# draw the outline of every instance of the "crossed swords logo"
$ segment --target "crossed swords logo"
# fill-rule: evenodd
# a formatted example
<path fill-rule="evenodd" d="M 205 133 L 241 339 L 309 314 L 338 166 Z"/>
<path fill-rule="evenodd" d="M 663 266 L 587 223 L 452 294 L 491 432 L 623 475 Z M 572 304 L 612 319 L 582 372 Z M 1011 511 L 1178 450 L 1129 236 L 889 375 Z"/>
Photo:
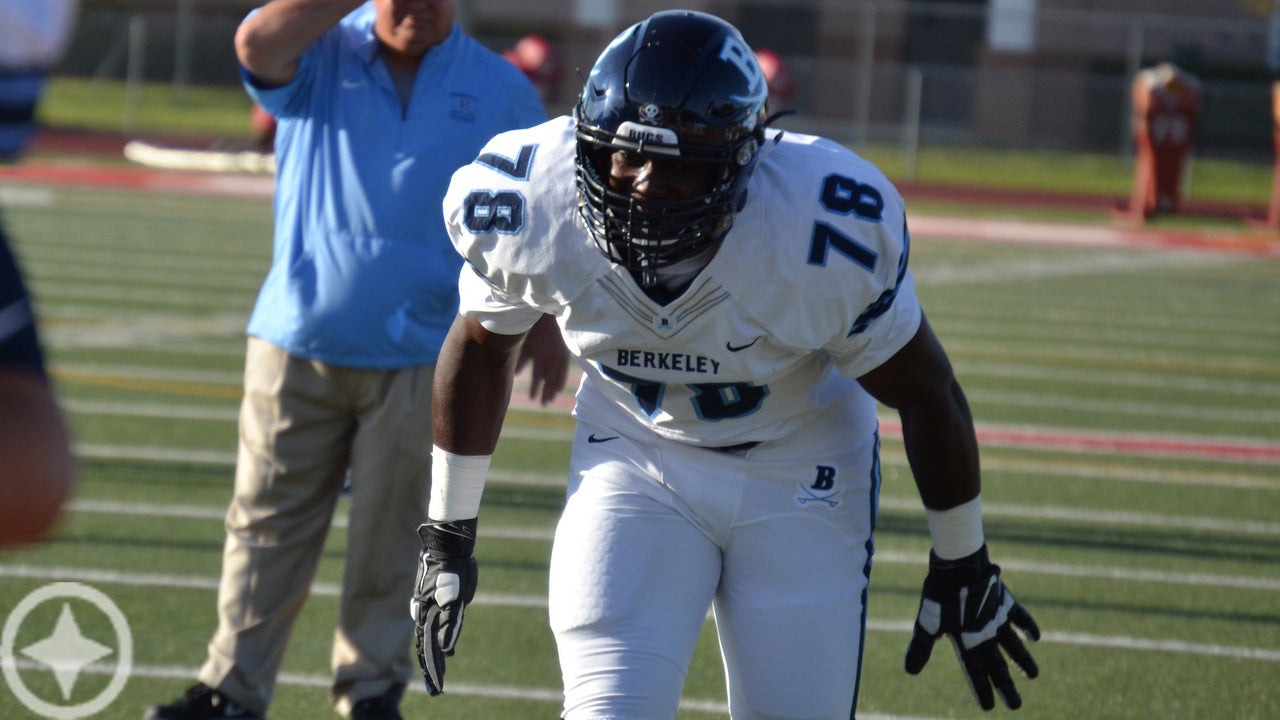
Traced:
<path fill-rule="evenodd" d="M 833 509 L 839 506 L 840 502 L 836 497 L 840 492 L 834 489 L 827 493 L 820 495 L 815 492 L 812 488 L 801 483 L 799 486 L 804 495 L 795 497 L 798 504 L 804 506 L 812 502 L 822 503 L 828 507 Z"/>

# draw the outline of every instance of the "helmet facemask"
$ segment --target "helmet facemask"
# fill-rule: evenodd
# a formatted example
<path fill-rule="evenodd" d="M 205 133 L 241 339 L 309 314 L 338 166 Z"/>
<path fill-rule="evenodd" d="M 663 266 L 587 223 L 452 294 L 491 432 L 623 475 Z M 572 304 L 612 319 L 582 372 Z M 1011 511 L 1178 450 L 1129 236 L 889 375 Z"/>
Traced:
<path fill-rule="evenodd" d="M 677 145 L 633 140 L 579 125 L 577 181 L 579 197 L 578 211 L 600 250 L 612 260 L 630 269 L 646 289 L 657 284 L 657 270 L 700 254 L 717 244 L 727 233 L 745 197 L 746 170 L 755 156 L 759 142 L 751 134 L 729 145 L 681 143 Z M 664 162 L 677 159 L 691 173 L 708 173 L 707 190 L 693 197 L 676 199 L 645 199 L 611 189 L 609 179 L 610 156 L 620 149 Z"/>
<path fill-rule="evenodd" d="M 574 113 L 577 129 L 577 163 L 578 212 L 597 246 L 609 259 L 626 267 L 646 290 L 658 284 L 658 270 L 711 250 L 723 239 L 745 201 L 746 185 L 763 141 L 762 116 L 767 91 L 754 56 L 733 27 L 715 17 L 677 10 L 658 14 L 628 30 L 611 43 L 593 68 Z M 618 151 L 677 165 L 676 172 L 704 173 L 709 177 L 705 190 L 691 197 L 678 199 L 638 198 L 610 187 L 610 157 Z"/>

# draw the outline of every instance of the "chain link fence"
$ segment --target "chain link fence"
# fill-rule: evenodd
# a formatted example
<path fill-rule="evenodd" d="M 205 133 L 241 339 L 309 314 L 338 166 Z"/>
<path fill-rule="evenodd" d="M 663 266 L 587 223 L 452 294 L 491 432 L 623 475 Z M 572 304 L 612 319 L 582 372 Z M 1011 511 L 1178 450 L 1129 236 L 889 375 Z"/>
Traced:
<path fill-rule="evenodd" d="M 737 24 L 755 47 L 775 49 L 792 71 L 798 88 L 787 106 L 797 114 L 786 122 L 791 129 L 821 133 L 847 143 L 896 142 L 1128 153 L 1132 150 L 1129 86 L 1139 68 L 1170 60 L 1201 79 L 1204 96 L 1198 146 L 1201 154 L 1272 162 L 1272 81 L 1280 75 L 1270 64 L 1280 62 L 1280 0 L 1268 10 L 1261 1 L 1128 0 L 1100 9 L 1086 0 L 987 0 L 948 2 L 921 0 L 694 0 L 681 5 L 718 14 Z M 248 0 L 84 0 L 77 35 L 59 72 L 69 75 L 173 83 L 177 94 L 189 84 L 235 85 L 240 81 L 231 42 L 241 17 L 258 3 Z M 585 72 L 607 39 L 630 23 L 664 7 L 659 2 L 606 0 L 457 0 L 460 20 L 480 39 L 500 52 L 531 31 L 547 37 L 564 57 L 569 71 L 549 99 L 551 113 L 568 111 Z"/>

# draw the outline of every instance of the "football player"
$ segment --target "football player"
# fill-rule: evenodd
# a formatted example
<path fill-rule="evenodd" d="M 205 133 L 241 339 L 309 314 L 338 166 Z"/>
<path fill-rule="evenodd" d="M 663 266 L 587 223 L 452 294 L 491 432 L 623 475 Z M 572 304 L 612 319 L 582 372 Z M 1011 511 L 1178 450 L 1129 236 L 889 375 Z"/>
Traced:
<path fill-rule="evenodd" d="M 1029 678 L 1039 671 L 1015 627 L 1034 640 L 1040 633 L 989 560 L 983 532 L 977 442 L 965 396 L 915 294 L 903 200 L 879 169 L 834 141 L 768 128 L 766 82 L 754 54 L 734 27 L 711 15 L 674 10 L 653 15 L 612 40 L 591 70 L 572 116 L 494 138 L 473 163 L 455 173 L 443 206 L 451 237 L 468 264 L 460 278 L 461 310 L 441 353 L 434 396 L 433 485 L 413 608 L 427 689 L 437 694 L 477 582 L 473 552 L 481 493 L 510 394 L 513 366 L 522 337 L 544 312 L 553 314 L 583 371 L 566 505 L 557 527 L 551 559 L 549 610 L 563 676 L 566 718 L 673 718 L 706 610 L 714 608 L 733 718 L 851 718 L 857 700 L 880 477 L 876 400 L 897 410 L 933 544 L 905 669 L 919 673 L 939 636 L 950 638 L 981 707 L 1021 706 L 1005 655 Z"/>
<path fill-rule="evenodd" d="M 46 539 L 53 532 L 73 489 L 77 473 L 70 430 L 47 371 L 40 330 L 22 272 L 0 216 L 0 457 L 4 460 L 0 475 L 0 549 Z M 78 15 L 78 3 L 74 0 L 0 0 L 0 166 L 19 161 L 36 132 L 36 111 L 50 73 L 62 55 Z"/>

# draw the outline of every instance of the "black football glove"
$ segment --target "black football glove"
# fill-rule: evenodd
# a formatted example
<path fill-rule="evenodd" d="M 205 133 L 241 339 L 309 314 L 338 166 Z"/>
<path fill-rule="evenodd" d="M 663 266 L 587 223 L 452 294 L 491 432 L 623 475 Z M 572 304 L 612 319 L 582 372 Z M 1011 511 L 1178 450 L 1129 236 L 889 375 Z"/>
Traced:
<path fill-rule="evenodd" d="M 429 695 L 442 694 L 446 656 L 452 656 L 461 630 L 465 607 L 474 597 L 477 585 L 477 565 L 473 556 L 476 534 L 477 520 L 473 518 L 448 522 L 429 522 L 420 526 L 417 531 L 423 546 L 414 592 L 410 608 L 415 625 L 415 641 L 417 657 Z"/>
<path fill-rule="evenodd" d="M 989 561 L 985 544 L 978 552 L 956 560 L 943 560 L 931 551 L 929 572 L 923 584 L 922 595 L 913 635 L 905 656 L 905 669 L 910 675 L 918 674 L 929 659 L 936 639 L 945 634 L 952 642 L 976 700 L 985 711 L 995 707 L 993 686 L 1010 709 L 1018 709 L 1022 704 L 1001 649 L 1015 662 L 1025 676 L 1033 679 L 1038 676 L 1038 666 L 1015 630 L 1014 625 L 1029 639 L 1038 640 L 1041 632 L 1032 617 L 1018 602 L 999 578 L 1000 568 Z"/>

